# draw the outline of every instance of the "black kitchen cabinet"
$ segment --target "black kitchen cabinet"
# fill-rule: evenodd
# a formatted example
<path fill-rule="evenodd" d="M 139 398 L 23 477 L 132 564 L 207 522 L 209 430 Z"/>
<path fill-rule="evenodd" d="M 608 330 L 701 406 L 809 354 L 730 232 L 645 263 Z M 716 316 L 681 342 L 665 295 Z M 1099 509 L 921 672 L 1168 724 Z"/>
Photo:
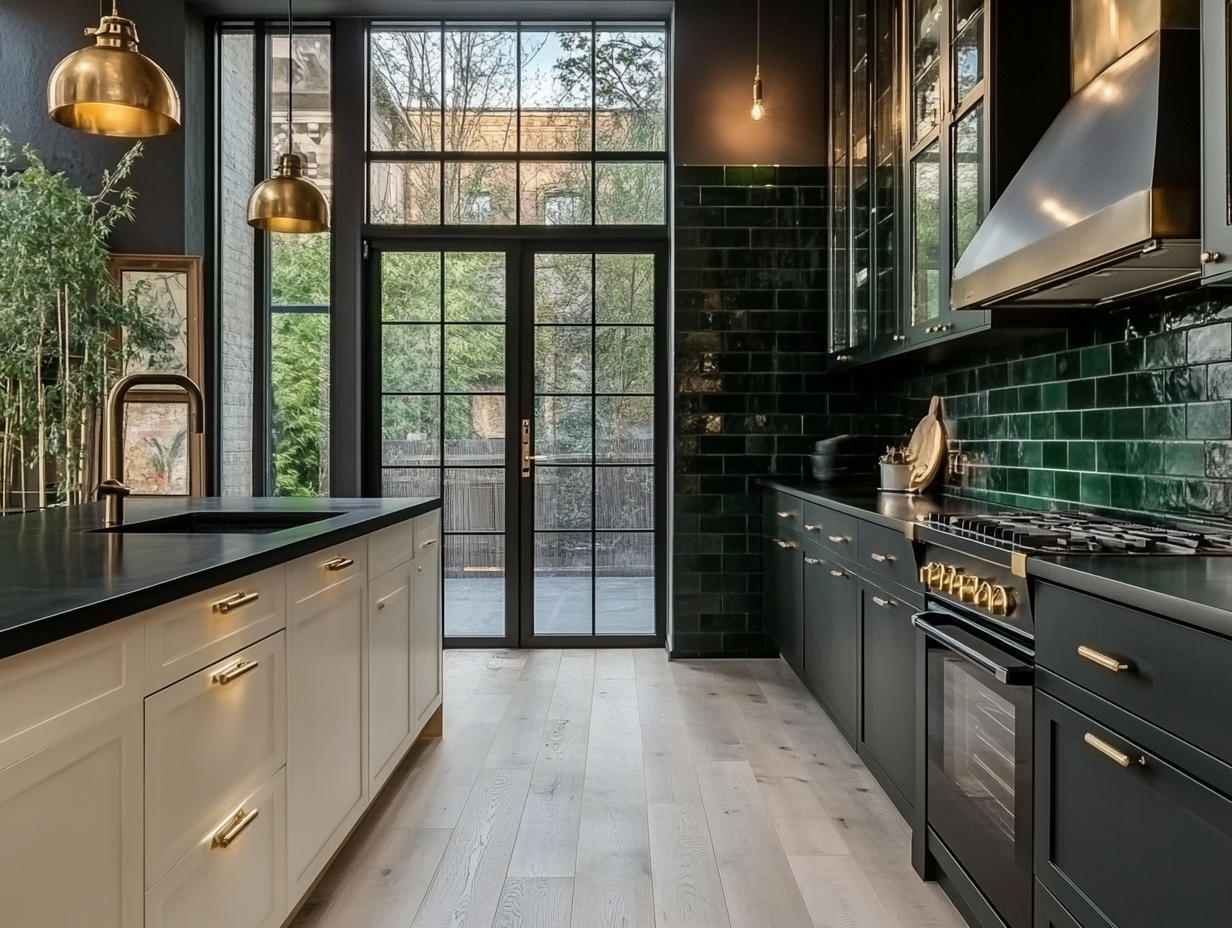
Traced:
<path fill-rule="evenodd" d="M 1228 40 L 1232 33 L 1232 5 L 1225 0 L 1202 0 L 1203 130 L 1203 281 L 1228 283 L 1232 278 L 1232 148 L 1229 144 L 1229 128 L 1232 124 L 1232 95 L 1229 90 L 1232 79 L 1232 54 Z"/>
<path fill-rule="evenodd" d="M 912 606 L 900 597 L 885 592 L 865 582 L 861 591 L 860 613 L 862 638 L 861 649 L 862 713 L 860 727 L 860 754 L 901 812 L 908 818 L 914 805 L 916 777 L 916 632 L 911 623 Z"/>
<path fill-rule="evenodd" d="M 1232 798 L 1178 768 L 1172 759 L 1145 747 L 1137 733 L 1131 737 L 1045 693 L 1036 692 L 1036 877 L 1082 928 L 1156 928 L 1167 925 L 1201 928 L 1227 925 L 1232 904 Z M 1104 703 L 1121 724 L 1137 727 L 1132 717 Z M 1141 725 L 1147 737 L 1160 730 Z"/>
<path fill-rule="evenodd" d="M 803 554 L 800 540 L 790 532 L 779 531 L 764 538 L 764 582 L 765 624 L 773 642 L 786 662 L 799 676 L 803 671 L 804 623 L 804 599 Z"/>
<path fill-rule="evenodd" d="M 818 698 L 840 730 L 854 746 L 857 742 L 859 641 L 859 580 L 819 545 L 807 543 L 804 554 L 804 673 Z"/>
<path fill-rule="evenodd" d="M 1023 319 L 981 310 L 954 311 L 951 307 L 952 270 L 991 207 L 1066 102 L 1070 91 L 1070 6 L 1068 0 L 1041 0 L 1031 3 L 995 3 L 990 0 L 831 0 L 830 98 L 831 202 L 830 245 L 830 367 L 839 369 L 981 331 L 1022 324 Z"/>
<path fill-rule="evenodd" d="M 1036 880 L 1034 896 L 1034 928 L 1082 928 L 1064 908 L 1040 883 Z"/>

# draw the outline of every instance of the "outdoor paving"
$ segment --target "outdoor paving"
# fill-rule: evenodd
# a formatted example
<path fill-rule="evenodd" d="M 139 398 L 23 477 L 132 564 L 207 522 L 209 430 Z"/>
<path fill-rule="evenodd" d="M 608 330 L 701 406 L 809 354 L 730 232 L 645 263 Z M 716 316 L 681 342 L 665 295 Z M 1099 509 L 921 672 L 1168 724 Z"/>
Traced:
<path fill-rule="evenodd" d="M 495 637 L 504 635 L 505 611 L 505 579 L 445 579 L 444 587 L 445 635 L 459 637 Z M 597 634 L 649 635 L 654 633 L 654 577 L 595 578 L 595 630 Z M 536 578 L 535 589 L 536 633 L 541 634 L 591 634 L 591 582 L 589 578 Z"/>

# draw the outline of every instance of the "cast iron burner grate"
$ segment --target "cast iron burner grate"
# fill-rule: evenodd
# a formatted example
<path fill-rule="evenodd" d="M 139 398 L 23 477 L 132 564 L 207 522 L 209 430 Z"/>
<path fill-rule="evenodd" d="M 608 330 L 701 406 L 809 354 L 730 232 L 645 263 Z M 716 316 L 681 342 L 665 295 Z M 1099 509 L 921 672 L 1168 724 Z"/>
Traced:
<path fill-rule="evenodd" d="M 1150 525 L 1117 520 L 1078 511 L 1062 511 L 1042 513 L 1011 513 L 976 515 L 929 514 L 923 521 L 929 527 L 951 534 L 1018 550 L 1059 553 L 1160 554 L 1232 554 L 1232 533 L 1215 531 L 1207 532 L 1166 524 Z"/>

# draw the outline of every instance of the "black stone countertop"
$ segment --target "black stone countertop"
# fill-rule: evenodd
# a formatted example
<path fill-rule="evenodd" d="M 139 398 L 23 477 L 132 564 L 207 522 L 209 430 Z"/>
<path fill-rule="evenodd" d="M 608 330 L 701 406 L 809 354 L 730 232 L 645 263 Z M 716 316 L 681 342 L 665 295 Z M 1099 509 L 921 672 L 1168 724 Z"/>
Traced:
<path fill-rule="evenodd" d="M 1147 557 L 1128 555 L 1032 555 L 1028 560 L 1028 575 L 1232 638 L 1232 557 L 1217 555 L 1160 555 Z M 914 495 L 878 492 L 872 484 L 847 486 L 765 478 L 760 481 L 766 487 L 783 490 L 892 529 L 901 530 L 906 522 L 931 512 L 970 513 L 1009 511 L 1008 507 L 962 498 L 939 495 Z"/>
<path fill-rule="evenodd" d="M 266 534 L 116 534 L 90 533 L 103 525 L 102 502 L 0 517 L 0 659 L 162 605 L 440 508 L 440 499 L 174 499 L 129 499 L 125 505 L 125 524 L 200 510 L 227 512 L 280 512 L 323 511 L 339 514 L 335 517 Z"/>

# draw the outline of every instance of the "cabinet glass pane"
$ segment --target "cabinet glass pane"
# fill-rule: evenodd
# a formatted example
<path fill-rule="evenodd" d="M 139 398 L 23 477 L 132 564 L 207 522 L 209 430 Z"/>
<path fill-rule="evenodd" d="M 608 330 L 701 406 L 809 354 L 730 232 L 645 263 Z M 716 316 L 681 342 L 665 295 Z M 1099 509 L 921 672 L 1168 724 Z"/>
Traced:
<path fill-rule="evenodd" d="M 901 140 L 898 115 L 899 98 L 895 91 L 896 30 L 897 6 L 895 0 L 877 0 L 874 47 L 874 121 L 875 157 L 874 162 L 875 210 L 871 222 L 873 233 L 874 311 L 872 340 L 879 341 L 901 333 L 899 297 L 899 249 L 897 204 L 900 180 L 899 169 L 899 147 Z"/>
<path fill-rule="evenodd" d="M 857 3 L 853 7 L 851 21 L 852 87 L 851 124 L 852 244 L 852 301 L 850 309 L 849 344 L 854 347 L 866 344 L 868 340 L 872 298 L 872 230 L 871 226 L 873 199 L 871 162 L 870 81 L 870 6 L 866 3 Z"/>
<path fill-rule="evenodd" d="M 941 187 L 939 142 L 935 141 L 913 161 L 911 171 L 913 215 L 912 242 L 912 323 L 916 324 L 940 316 L 941 232 L 940 199 Z"/>
<path fill-rule="evenodd" d="M 849 205 L 850 163 L 850 143 L 849 23 L 847 3 L 839 2 L 833 5 L 831 63 L 831 161 L 832 165 L 830 231 L 830 351 L 840 351 L 848 346 L 850 259 L 849 249 L 850 223 Z"/>
<path fill-rule="evenodd" d="M 961 103 L 983 78 L 985 19 L 983 13 L 983 0 L 957 0 L 954 7 L 953 44 L 953 78 L 956 104 Z"/>
<path fill-rule="evenodd" d="M 920 142 L 938 125 L 940 113 L 940 62 L 941 8 L 939 0 L 912 0 L 912 140 L 913 144 Z"/>
<path fill-rule="evenodd" d="M 955 265 L 971 241 L 984 218 L 984 200 L 985 175 L 983 109 L 985 103 L 981 102 L 968 111 L 956 125 L 954 131 L 954 237 L 953 258 Z"/>

